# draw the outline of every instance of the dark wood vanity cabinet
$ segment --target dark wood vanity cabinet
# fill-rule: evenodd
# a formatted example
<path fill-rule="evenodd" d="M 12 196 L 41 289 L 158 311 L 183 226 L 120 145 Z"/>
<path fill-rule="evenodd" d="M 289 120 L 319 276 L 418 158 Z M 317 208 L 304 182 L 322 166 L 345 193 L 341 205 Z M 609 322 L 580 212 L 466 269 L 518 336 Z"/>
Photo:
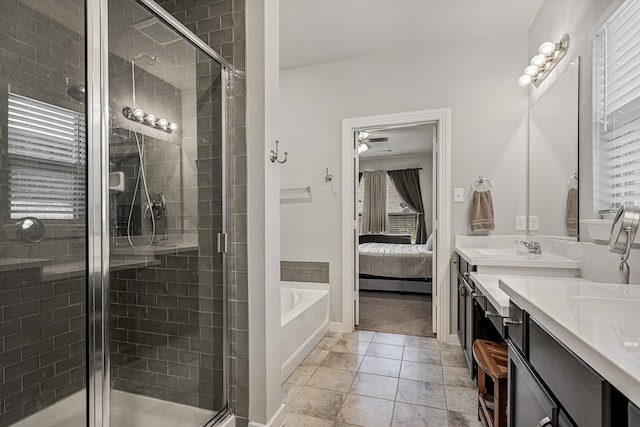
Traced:
<path fill-rule="evenodd" d="M 474 377 L 475 371 L 472 350 L 473 342 L 475 337 L 474 322 L 475 317 L 473 296 L 474 292 L 474 285 L 468 275 L 473 271 L 475 271 L 475 267 L 466 262 L 462 257 L 458 256 L 457 291 L 457 310 L 458 314 L 457 331 L 467 365 L 470 371 L 470 375 Z"/>
<path fill-rule="evenodd" d="M 630 401 L 628 404 L 628 427 L 640 427 L 640 409 L 632 403 Z"/>

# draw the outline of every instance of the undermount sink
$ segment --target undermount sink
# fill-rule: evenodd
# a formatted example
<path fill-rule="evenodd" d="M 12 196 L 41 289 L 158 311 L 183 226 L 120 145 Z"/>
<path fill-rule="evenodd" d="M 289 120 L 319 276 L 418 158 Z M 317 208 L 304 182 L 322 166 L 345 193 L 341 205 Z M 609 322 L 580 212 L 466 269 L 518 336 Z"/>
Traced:
<path fill-rule="evenodd" d="M 529 255 L 527 251 L 519 251 L 514 248 L 477 248 L 476 250 L 479 254 L 487 256 L 520 256 L 524 255 L 525 256 Z"/>

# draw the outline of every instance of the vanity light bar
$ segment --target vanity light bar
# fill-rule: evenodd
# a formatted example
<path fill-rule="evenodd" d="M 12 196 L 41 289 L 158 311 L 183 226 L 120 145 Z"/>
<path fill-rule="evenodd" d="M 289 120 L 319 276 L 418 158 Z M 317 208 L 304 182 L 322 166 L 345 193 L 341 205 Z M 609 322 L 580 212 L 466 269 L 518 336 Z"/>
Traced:
<path fill-rule="evenodd" d="M 558 43 L 546 42 L 540 45 L 537 55 L 532 58 L 529 65 L 524 69 L 524 73 L 518 80 L 518 84 L 523 87 L 528 86 L 532 82 L 537 88 L 550 72 L 565 55 L 569 46 L 569 37 L 566 33 Z"/>
<path fill-rule="evenodd" d="M 140 108 L 133 109 L 129 107 L 125 107 L 123 110 L 123 115 L 130 120 L 171 134 L 173 131 L 177 130 L 178 126 L 175 122 L 170 122 L 166 119 L 162 118 L 158 119 L 157 116 L 151 113 L 146 113 Z"/>

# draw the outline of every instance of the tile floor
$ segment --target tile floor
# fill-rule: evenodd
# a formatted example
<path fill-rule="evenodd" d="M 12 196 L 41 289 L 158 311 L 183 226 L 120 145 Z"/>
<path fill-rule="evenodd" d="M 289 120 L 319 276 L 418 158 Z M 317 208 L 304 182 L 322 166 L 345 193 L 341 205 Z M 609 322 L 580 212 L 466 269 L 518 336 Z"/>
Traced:
<path fill-rule="evenodd" d="M 283 385 L 284 400 L 288 407 L 287 427 L 361 426 L 366 427 L 389 426 L 428 426 L 447 427 L 478 426 L 476 406 L 476 390 L 470 378 L 459 346 L 438 344 L 437 339 L 376 332 L 356 331 L 349 334 L 342 334 L 329 332 Z"/>

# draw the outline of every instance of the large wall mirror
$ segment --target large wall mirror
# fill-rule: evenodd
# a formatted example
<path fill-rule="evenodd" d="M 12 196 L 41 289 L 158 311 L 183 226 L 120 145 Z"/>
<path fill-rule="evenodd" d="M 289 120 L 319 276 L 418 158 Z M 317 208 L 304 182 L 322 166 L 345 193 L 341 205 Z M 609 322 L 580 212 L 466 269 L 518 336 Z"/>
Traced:
<path fill-rule="evenodd" d="M 530 108 L 529 123 L 529 234 L 533 235 L 574 240 L 578 239 L 578 165 L 579 61 L 577 57 L 564 72 Z"/>

